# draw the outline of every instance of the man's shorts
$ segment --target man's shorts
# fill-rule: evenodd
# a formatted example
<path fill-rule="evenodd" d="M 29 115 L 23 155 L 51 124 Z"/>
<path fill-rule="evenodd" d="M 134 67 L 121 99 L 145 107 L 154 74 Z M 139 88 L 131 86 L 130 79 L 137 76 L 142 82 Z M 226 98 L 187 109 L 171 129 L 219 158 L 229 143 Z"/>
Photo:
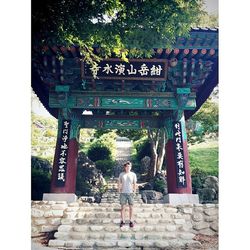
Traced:
<path fill-rule="evenodd" d="M 134 194 L 132 193 L 120 193 L 120 203 L 122 206 L 127 204 L 128 203 L 129 205 L 133 205 L 134 203 Z"/>

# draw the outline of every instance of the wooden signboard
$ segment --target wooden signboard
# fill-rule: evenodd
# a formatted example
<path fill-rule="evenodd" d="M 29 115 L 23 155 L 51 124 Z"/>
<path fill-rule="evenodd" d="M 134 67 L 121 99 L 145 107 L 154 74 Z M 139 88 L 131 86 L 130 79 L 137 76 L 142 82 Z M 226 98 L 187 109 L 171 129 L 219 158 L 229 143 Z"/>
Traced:
<path fill-rule="evenodd" d="M 129 62 L 125 62 L 118 59 L 108 59 L 100 62 L 94 66 L 91 66 L 83 62 L 82 61 L 81 68 L 81 73 L 82 79 L 109 79 L 130 80 L 148 80 L 153 81 L 166 80 L 167 76 L 167 59 L 130 59 Z"/>

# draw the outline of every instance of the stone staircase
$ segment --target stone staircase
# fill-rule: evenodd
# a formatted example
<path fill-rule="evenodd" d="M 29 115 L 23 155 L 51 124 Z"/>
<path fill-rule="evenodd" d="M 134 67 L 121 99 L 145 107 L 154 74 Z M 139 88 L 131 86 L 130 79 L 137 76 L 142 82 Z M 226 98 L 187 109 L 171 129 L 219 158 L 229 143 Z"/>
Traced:
<path fill-rule="evenodd" d="M 119 204 L 119 198 L 120 196 L 118 192 L 118 178 L 114 178 L 114 179 L 109 180 L 107 184 L 108 185 L 108 189 L 102 196 L 101 203 L 114 203 Z M 141 196 L 141 194 L 137 193 L 134 198 L 134 202 L 135 204 L 139 204 L 143 203 Z"/>
<path fill-rule="evenodd" d="M 158 249 L 202 249 L 200 242 L 193 240 L 195 233 L 192 228 L 191 217 L 193 205 L 186 205 L 180 210 L 168 204 L 136 204 L 134 207 L 134 218 L 135 224 L 134 228 L 130 228 L 127 220 L 125 227 L 119 228 L 120 218 L 120 205 L 116 203 L 110 203 L 94 204 L 82 203 L 69 206 L 65 211 L 57 232 L 55 234 L 55 239 L 49 241 L 49 246 L 61 249 L 140 249 L 149 250 Z M 128 217 L 128 210 L 126 214 Z"/>

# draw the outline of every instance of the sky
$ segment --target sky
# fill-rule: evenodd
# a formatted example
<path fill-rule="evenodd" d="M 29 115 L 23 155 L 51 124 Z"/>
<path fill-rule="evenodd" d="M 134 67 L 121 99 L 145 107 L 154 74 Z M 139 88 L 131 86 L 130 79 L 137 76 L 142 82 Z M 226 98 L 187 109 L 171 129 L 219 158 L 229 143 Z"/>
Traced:
<path fill-rule="evenodd" d="M 48 117 L 52 117 L 49 112 L 45 109 L 43 105 L 36 96 L 33 95 L 33 97 L 31 103 L 31 108 L 32 112 L 33 112 L 41 116 Z M 218 0 L 205 0 L 205 7 L 206 11 L 210 14 L 214 14 L 218 15 Z"/>
<path fill-rule="evenodd" d="M 205 1 L 205 6 L 208 13 L 211 14 L 217 14 L 218 16 L 218 0 L 205 0 L 204 3 Z"/>

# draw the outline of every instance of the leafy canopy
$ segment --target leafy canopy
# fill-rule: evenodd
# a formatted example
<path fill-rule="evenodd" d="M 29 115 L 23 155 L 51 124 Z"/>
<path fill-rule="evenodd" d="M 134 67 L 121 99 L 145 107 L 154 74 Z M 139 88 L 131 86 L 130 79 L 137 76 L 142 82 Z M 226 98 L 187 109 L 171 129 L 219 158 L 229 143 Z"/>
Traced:
<path fill-rule="evenodd" d="M 32 13 L 33 43 L 40 45 L 64 45 L 66 46 L 75 45 L 79 46 L 81 52 L 84 60 L 88 63 L 92 63 L 106 57 L 110 57 L 114 55 L 125 60 L 130 57 L 150 57 L 152 54 L 152 48 L 170 48 L 175 41 L 177 36 L 186 36 L 191 27 L 203 12 L 202 9 L 203 0 L 108 0 L 104 1 L 92 0 L 56 0 L 52 1 L 48 0 L 38 1 L 32 1 Z M 99 47 L 100 51 L 98 57 L 94 52 L 93 47 Z"/>

